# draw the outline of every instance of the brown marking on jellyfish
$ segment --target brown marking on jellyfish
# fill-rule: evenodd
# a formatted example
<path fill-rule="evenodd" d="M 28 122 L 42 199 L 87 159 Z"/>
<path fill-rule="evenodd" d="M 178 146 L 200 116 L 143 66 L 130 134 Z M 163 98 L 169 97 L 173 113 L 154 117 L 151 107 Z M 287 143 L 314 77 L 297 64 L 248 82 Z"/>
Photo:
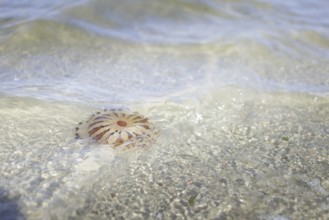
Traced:
<path fill-rule="evenodd" d="M 114 133 L 112 128 L 108 128 L 110 129 L 107 129 L 99 141 L 100 143 L 104 143 L 107 142 L 107 141 L 111 135 L 112 134 Z"/>
<path fill-rule="evenodd" d="M 117 147 L 125 142 L 124 141 L 122 138 L 118 138 L 114 145 L 114 147 Z"/>
<path fill-rule="evenodd" d="M 147 125 L 140 125 L 143 127 L 148 130 L 151 128 Z"/>
<path fill-rule="evenodd" d="M 99 134 L 95 136 L 94 137 L 95 140 L 98 141 L 101 139 L 106 132 L 106 130 L 104 131 Z"/>
<path fill-rule="evenodd" d="M 117 120 L 117 125 L 122 127 L 126 127 L 127 126 L 127 122 L 123 121 L 124 120 L 119 120 L 118 122 Z"/>
<path fill-rule="evenodd" d="M 133 121 L 135 122 L 137 120 L 143 118 L 140 116 L 138 116 L 134 118 Z"/>
<path fill-rule="evenodd" d="M 148 122 L 148 118 L 145 118 L 141 120 L 140 119 L 139 123 L 144 123 Z"/>
<path fill-rule="evenodd" d="M 103 123 L 101 122 L 106 122 L 101 120 L 99 121 L 98 121 L 91 123 L 88 127 L 90 128 L 95 125 L 98 124 Z"/>
<path fill-rule="evenodd" d="M 91 136 L 95 135 L 94 134 L 94 133 L 107 126 L 101 126 L 99 127 L 94 128 L 87 133 Z"/>
<path fill-rule="evenodd" d="M 99 133 L 103 133 L 102 132 L 107 130 L 111 128 L 110 127 L 106 125 L 105 126 L 99 127 L 99 129 L 92 134 L 93 137 L 98 135 Z M 95 128 L 97 128 L 96 126 Z"/>

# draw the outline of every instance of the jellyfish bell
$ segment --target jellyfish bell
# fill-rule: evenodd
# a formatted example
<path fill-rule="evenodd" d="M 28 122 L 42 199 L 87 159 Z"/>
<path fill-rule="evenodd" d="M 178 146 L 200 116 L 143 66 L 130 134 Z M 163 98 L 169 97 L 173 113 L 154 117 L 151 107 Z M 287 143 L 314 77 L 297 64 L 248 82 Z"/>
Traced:
<path fill-rule="evenodd" d="M 131 112 L 128 110 L 113 109 L 109 110 L 105 109 L 104 111 L 98 112 L 90 117 L 86 122 L 80 122 L 76 129 L 75 135 L 77 139 L 80 138 L 90 138 L 94 140 L 99 144 L 110 145 L 115 148 L 122 149 L 120 148 L 143 147 L 150 145 L 155 138 L 158 132 L 149 121 L 149 119 L 140 114 L 136 112 Z"/>

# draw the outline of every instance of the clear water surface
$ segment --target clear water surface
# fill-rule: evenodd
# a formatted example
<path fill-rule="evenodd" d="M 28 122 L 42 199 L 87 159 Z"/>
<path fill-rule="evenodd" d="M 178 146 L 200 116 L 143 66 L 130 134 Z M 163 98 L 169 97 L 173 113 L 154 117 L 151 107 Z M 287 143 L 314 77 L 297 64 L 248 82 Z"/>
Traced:
<path fill-rule="evenodd" d="M 269 219 L 329 219 L 329 2 L 324 0 L 298 0 L 294 1 L 274 0 L 127 0 L 53 1 L 43 0 L 31 1 L 5 0 L 0 3 L 0 219 Z M 102 108 L 122 106 L 141 112 L 152 120 L 161 133 L 156 142 L 146 149 L 121 152 L 83 140 L 74 140 L 74 128 L 78 122 L 86 120 L 88 116 Z"/>

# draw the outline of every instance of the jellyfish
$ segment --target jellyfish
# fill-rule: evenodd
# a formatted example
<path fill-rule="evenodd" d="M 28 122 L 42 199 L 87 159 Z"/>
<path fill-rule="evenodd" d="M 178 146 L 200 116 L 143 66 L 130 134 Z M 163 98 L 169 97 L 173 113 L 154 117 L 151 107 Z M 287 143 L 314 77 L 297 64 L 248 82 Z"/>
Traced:
<path fill-rule="evenodd" d="M 98 112 L 90 117 L 90 119 L 85 122 L 80 122 L 76 129 L 75 135 L 77 139 L 82 138 L 90 138 L 96 141 L 97 143 L 105 145 L 110 145 L 115 148 L 124 147 L 124 148 L 139 147 L 144 147 L 150 145 L 157 135 L 158 134 L 158 130 L 154 128 L 153 124 L 148 121 L 150 120 L 137 112 L 132 112 L 125 110 L 117 109 L 113 109 L 109 110 L 105 109 L 104 111 Z"/>

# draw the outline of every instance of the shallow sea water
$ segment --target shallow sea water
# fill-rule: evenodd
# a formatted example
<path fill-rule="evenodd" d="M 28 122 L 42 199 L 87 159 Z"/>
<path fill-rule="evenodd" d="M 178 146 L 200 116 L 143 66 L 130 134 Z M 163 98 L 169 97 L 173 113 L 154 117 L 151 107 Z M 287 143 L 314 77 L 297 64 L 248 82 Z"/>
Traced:
<path fill-rule="evenodd" d="M 218 1 L 214 0 L 120 1 L 93 0 L 89 1 L 11 1 L 0 1 L 0 171 L 0 219 L 270 219 L 329 219 L 329 213 L 329 16 L 329 2 L 318 0 L 303 0 L 290 2 L 278 0 L 232 0 Z M 127 107 L 149 117 L 161 133 L 150 148 L 130 150 L 122 152 L 84 140 L 74 140 L 74 127 L 101 108 Z"/>

